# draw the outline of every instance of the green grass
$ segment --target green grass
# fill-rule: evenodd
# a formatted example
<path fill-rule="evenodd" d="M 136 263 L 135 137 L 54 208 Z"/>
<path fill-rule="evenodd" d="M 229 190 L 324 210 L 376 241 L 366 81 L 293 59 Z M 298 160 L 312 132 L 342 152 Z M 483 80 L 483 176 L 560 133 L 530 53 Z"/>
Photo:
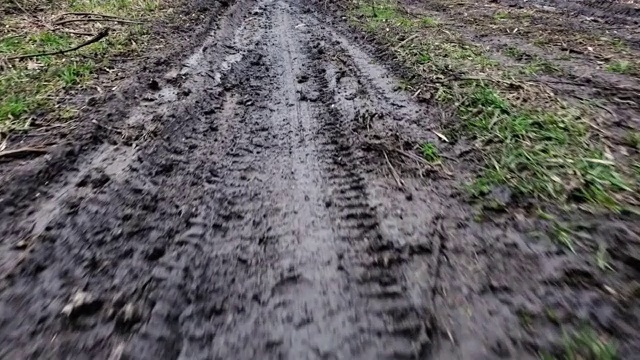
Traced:
<path fill-rule="evenodd" d="M 598 149 L 597 145 L 589 141 L 588 125 L 582 121 L 582 114 L 569 107 L 563 111 L 551 112 L 514 106 L 507 101 L 498 91 L 484 84 L 473 84 L 459 110 L 460 115 L 465 122 L 464 126 L 470 134 L 486 145 L 485 149 L 488 165 L 483 173 L 471 186 L 472 194 L 480 196 L 487 193 L 496 185 L 507 185 L 519 193 L 541 199 L 560 199 L 565 200 L 570 196 L 574 199 L 604 206 L 613 209 L 619 206 L 614 193 L 632 190 L 617 170 L 615 164 L 605 159 L 603 152 Z"/>
<path fill-rule="evenodd" d="M 125 16 L 132 18 L 137 18 L 146 16 L 156 11 L 160 8 L 162 1 L 158 0 L 68 0 L 69 7 L 72 11 L 81 12 L 94 12 Z"/>
<path fill-rule="evenodd" d="M 427 142 L 428 143 L 424 143 L 421 147 L 421 151 L 423 156 L 428 162 L 432 162 L 432 163 L 440 161 L 440 157 L 438 149 L 433 143 Z"/>
<path fill-rule="evenodd" d="M 566 333 L 563 338 L 563 348 L 561 357 L 555 357 L 548 355 L 542 355 L 541 358 L 545 360 L 615 360 L 619 359 L 614 345 L 601 338 L 592 330 L 585 329 L 578 332 L 574 332 L 570 334 Z"/>
<path fill-rule="evenodd" d="M 494 16 L 495 19 L 498 20 L 505 20 L 509 18 L 509 14 L 507 12 L 501 11 L 497 11 Z"/>
<path fill-rule="evenodd" d="M 628 131 L 625 135 L 624 141 L 627 146 L 640 150 L 640 131 Z"/>
<path fill-rule="evenodd" d="M 523 73 L 528 75 L 549 74 L 555 74 L 560 72 L 560 70 L 557 66 L 546 60 L 538 59 L 534 59 L 526 64 L 523 69 Z"/>
<path fill-rule="evenodd" d="M 377 2 L 375 15 L 368 2 L 362 1 L 353 13 L 361 20 L 356 23 L 388 43 L 402 62 L 428 78 L 436 76 L 442 78 L 479 74 L 483 77 L 508 80 L 504 82 L 474 80 L 448 81 L 438 85 L 434 97 L 439 103 L 454 104 L 461 122 L 446 131 L 473 139 L 479 147 L 485 165 L 468 188 L 473 196 L 483 197 L 499 186 L 508 186 L 516 195 L 561 204 L 569 202 L 586 203 L 596 207 L 619 211 L 623 208 L 622 195 L 634 192 L 636 187 L 628 177 L 627 169 L 605 156 L 604 146 L 592 132 L 588 120 L 595 108 L 584 105 L 570 105 L 555 98 L 550 99 L 548 93 L 519 82 L 517 76 L 559 72 L 558 68 L 543 59 L 532 57 L 524 64 L 504 66 L 487 56 L 487 50 L 469 43 L 449 32 L 419 26 L 420 20 L 404 19 L 405 15 L 390 2 Z M 526 54 L 516 47 L 510 47 L 503 50 L 507 56 L 522 59 Z M 421 149 L 425 158 L 431 157 L 434 150 L 426 145 Z M 417 34 L 399 48 L 397 39 L 407 39 Z M 409 30 L 407 23 L 415 24 Z"/>
<path fill-rule="evenodd" d="M 421 24 L 426 27 L 433 27 L 438 25 L 439 23 L 437 20 L 429 17 L 425 17 L 420 20 Z"/>
<path fill-rule="evenodd" d="M 604 271 L 607 270 L 613 270 L 613 269 L 609 262 L 610 258 L 608 251 L 605 245 L 604 244 L 600 244 L 596 253 L 596 264 L 600 269 Z"/>
<path fill-rule="evenodd" d="M 0 132 L 5 133 L 16 130 L 28 129 L 31 116 L 36 112 L 45 113 L 50 118 L 65 119 L 75 111 L 64 111 L 53 106 L 58 96 L 64 89 L 81 86 L 91 81 L 96 69 L 108 66 L 110 57 L 137 52 L 149 39 L 148 25 L 142 24 L 115 25 L 108 37 L 99 42 L 83 48 L 75 52 L 59 56 L 42 56 L 30 59 L 11 61 L 11 67 L 0 70 Z M 19 17 L 9 17 L 0 20 L 5 34 L 0 39 L 0 57 L 56 51 L 70 48 L 87 40 L 87 38 L 57 31 L 42 31 L 34 30 L 25 34 L 21 27 L 31 28 Z M 51 9 L 44 10 L 43 15 L 53 17 L 58 13 L 70 11 L 110 14 L 130 18 L 136 18 L 157 16 L 163 0 L 67 0 L 51 4 Z M 83 24 L 86 32 L 97 33 L 96 23 Z"/>
<path fill-rule="evenodd" d="M 518 59 L 519 60 L 527 56 L 526 52 L 514 46 L 507 46 L 503 51 L 504 54 L 512 58 Z"/>
<path fill-rule="evenodd" d="M 628 74 L 632 72 L 632 66 L 630 62 L 626 61 L 613 61 L 613 62 L 607 65 L 606 69 L 611 72 L 621 74 Z"/>
<path fill-rule="evenodd" d="M 575 249 L 573 240 L 571 234 L 571 230 L 565 226 L 555 221 L 552 231 L 552 235 L 555 241 L 560 245 L 568 249 L 573 253 L 575 253 Z"/>

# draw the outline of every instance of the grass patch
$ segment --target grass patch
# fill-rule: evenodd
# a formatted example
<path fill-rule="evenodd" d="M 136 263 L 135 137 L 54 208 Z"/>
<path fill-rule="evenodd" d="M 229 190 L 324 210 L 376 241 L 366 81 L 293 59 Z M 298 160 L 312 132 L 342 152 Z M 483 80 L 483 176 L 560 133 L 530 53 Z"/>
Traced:
<path fill-rule="evenodd" d="M 619 206 L 615 193 L 632 190 L 616 169 L 615 164 L 607 160 L 596 144 L 589 141 L 588 124 L 582 120 L 583 114 L 574 108 L 558 109 L 554 112 L 515 106 L 508 101 L 495 89 L 483 84 L 474 84 L 467 92 L 459 110 L 460 115 L 464 121 L 463 127 L 484 145 L 489 165 L 471 188 L 475 195 L 482 195 L 488 192 L 492 187 L 505 184 L 522 194 L 542 199 L 569 199 L 601 205 L 613 209 Z"/>
<path fill-rule="evenodd" d="M 618 61 L 614 61 L 611 63 L 607 65 L 606 69 L 611 72 L 621 74 L 628 74 L 632 72 L 632 64 L 628 61 L 620 60 Z"/>
<path fill-rule="evenodd" d="M 428 17 L 424 17 L 426 18 L 422 18 L 421 21 L 420 21 L 423 26 L 429 27 L 433 27 L 438 25 L 438 21 L 435 19 Z"/>
<path fill-rule="evenodd" d="M 29 129 L 30 120 L 36 113 L 45 115 L 47 121 L 66 120 L 73 111 L 64 111 L 53 106 L 63 90 L 88 84 L 97 69 L 109 66 L 109 59 L 124 54 L 135 55 L 148 40 L 148 24 L 120 24 L 108 23 L 112 30 L 107 38 L 72 53 L 56 56 L 47 56 L 11 61 L 8 67 L 0 68 L 0 133 L 5 134 L 12 131 Z M 6 16 L 0 20 L 0 58 L 18 55 L 57 51 L 67 49 L 86 41 L 91 35 L 82 36 L 62 31 L 66 30 L 78 33 L 97 34 L 105 24 L 97 22 L 70 23 L 68 28 L 57 30 L 43 30 L 34 28 L 30 22 L 21 16 Z M 51 3 L 45 7 L 39 6 L 39 18 L 53 19 L 58 14 L 66 12 L 88 12 L 120 16 L 126 18 L 143 18 L 148 19 L 160 15 L 162 0 L 67 0 Z"/>
<path fill-rule="evenodd" d="M 509 14 L 506 12 L 502 11 L 498 11 L 494 14 L 494 18 L 497 20 L 505 20 L 509 18 Z"/>
<path fill-rule="evenodd" d="M 617 360 L 618 358 L 615 346 L 599 336 L 591 329 L 585 329 L 571 334 L 565 333 L 563 340 L 563 347 L 561 357 L 556 357 L 544 354 L 540 356 L 544 360 L 580 360 L 584 359 L 595 360 Z"/>
<path fill-rule="evenodd" d="M 440 155 L 438 149 L 433 143 L 427 142 L 428 143 L 424 143 L 421 147 L 421 151 L 423 156 L 427 161 L 432 163 L 437 162 L 440 160 Z"/>
<path fill-rule="evenodd" d="M 624 141 L 627 146 L 640 150 L 640 132 L 638 131 L 628 131 L 625 135 Z"/>
<path fill-rule="evenodd" d="M 473 195 L 480 197 L 490 193 L 495 187 L 506 185 L 518 195 L 561 204 L 568 202 L 590 204 L 596 207 L 619 211 L 623 208 L 624 195 L 635 194 L 636 186 L 627 177 L 628 171 L 608 157 L 601 141 L 591 130 L 589 120 L 595 110 L 585 105 L 569 105 L 552 96 L 544 89 L 530 86 L 512 76 L 559 72 L 555 65 L 535 57 L 523 65 L 503 66 L 487 56 L 485 49 L 468 43 L 451 32 L 419 26 L 420 21 L 409 17 L 389 2 L 376 3 L 375 15 L 368 2 L 361 2 L 353 14 L 360 20 L 356 23 L 388 43 L 400 60 L 426 78 L 444 78 L 449 80 L 438 84 L 434 98 L 441 103 L 454 104 L 461 122 L 449 131 L 473 138 L 479 146 L 486 165 L 468 188 Z M 522 58 L 525 54 L 517 48 L 507 48 L 504 53 L 515 58 Z M 495 79 L 509 79 L 504 81 L 465 79 L 466 74 Z M 425 146 L 421 149 L 426 159 L 434 149 Z M 411 39 L 398 48 L 399 39 Z"/>
<path fill-rule="evenodd" d="M 505 55 L 518 60 L 521 60 L 527 57 L 527 53 L 522 50 L 514 46 L 508 46 L 502 51 Z"/>

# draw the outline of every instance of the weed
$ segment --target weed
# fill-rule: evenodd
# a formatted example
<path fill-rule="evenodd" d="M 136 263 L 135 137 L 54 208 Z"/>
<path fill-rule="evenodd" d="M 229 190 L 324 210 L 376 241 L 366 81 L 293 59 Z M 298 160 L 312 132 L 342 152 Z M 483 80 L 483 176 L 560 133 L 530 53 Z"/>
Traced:
<path fill-rule="evenodd" d="M 602 270 L 613 270 L 613 269 L 609 263 L 609 256 L 608 251 L 605 245 L 603 244 L 599 244 L 598 250 L 596 253 L 596 262 L 598 267 Z"/>
<path fill-rule="evenodd" d="M 440 157 L 439 152 L 437 148 L 433 143 L 427 142 L 421 146 L 421 151 L 424 158 L 429 162 L 436 162 L 440 160 Z"/>
<path fill-rule="evenodd" d="M 624 141 L 627 146 L 640 150 L 640 132 L 631 130 L 626 133 L 625 136 Z"/>
<path fill-rule="evenodd" d="M 598 337 L 596 333 L 590 329 L 584 329 L 580 331 L 570 334 L 565 333 L 563 343 L 564 341 L 564 358 L 568 360 L 590 359 L 597 360 L 613 360 L 617 359 L 615 346 L 609 343 L 602 338 Z"/>
<path fill-rule="evenodd" d="M 80 64 L 74 63 L 65 66 L 60 69 L 59 73 L 59 77 L 63 82 L 65 86 L 69 86 L 78 84 L 88 77 L 92 70 L 92 64 Z"/>
<path fill-rule="evenodd" d="M 559 324 L 560 322 L 559 317 L 555 310 L 551 308 L 546 308 L 545 310 L 545 314 L 548 320 L 555 324 Z"/>
<path fill-rule="evenodd" d="M 519 59 L 526 57 L 526 53 L 520 49 L 514 46 L 509 46 L 503 50 L 503 53 L 508 56 L 512 58 Z"/>
<path fill-rule="evenodd" d="M 618 60 L 620 61 L 613 61 L 612 63 L 608 64 L 606 68 L 608 71 L 620 74 L 627 74 L 631 72 L 632 70 L 632 66 L 630 62 L 622 60 Z"/>
<path fill-rule="evenodd" d="M 567 248 L 572 252 L 575 253 L 573 242 L 571 235 L 571 230 L 565 226 L 557 222 L 553 225 L 553 229 L 552 233 L 555 241 L 559 244 Z"/>
<path fill-rule="evenodd" d="M 434 19 L 429 17 L 425 17 L 420 20 L 420 22 L 423 26 L 428 27 L 433 27 L 438 25 L 438 21 Z"/>
<path fill-rule="evenodd" d="M 518 317 L 520 325 L 525 328 L 531 328 L 531 327 L 533 323 L 533 316 L 529 311 L 523 310 L 517 310 L 516 313 Z"/>
<path fill-rule="evenodd" d="M 535 75 L 543 73 L 548 74 L 552 74 L 560 72 L 559 68 L 550 62 L 545 60 L 539 59 L 535 59 L 527 64 L 523 69 L 523 72 L 528 75 Z"/>
<path fill-rule="evenodd" d="M 495 19 L 500 20 L 505 20 L 509 18 L 509 14 L 507 12 L 501 11 L 497 11 L 494 16 Z"/>
<path fill-rule="evenodd" d="M 431 62 L 432 58 L 428 53 L 420 53 L 417 60 L 419 64 L 426 64 L 430 62 Z"/>

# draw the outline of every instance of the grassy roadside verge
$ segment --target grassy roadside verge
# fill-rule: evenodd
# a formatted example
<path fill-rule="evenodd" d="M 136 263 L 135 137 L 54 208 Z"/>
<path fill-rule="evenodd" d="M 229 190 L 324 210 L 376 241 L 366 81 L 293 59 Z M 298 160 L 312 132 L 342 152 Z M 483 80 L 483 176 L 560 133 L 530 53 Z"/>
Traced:
<path fill-rule="evenodd" d="M 0 133 L 4 137 L 13 132 L 28 130 L 36 117 L 41 122 L 64 121 L 74 117 L 75 108 L 57 106 L 58 99 L 67 92 L 88 85 L 97 74 L 111 70 L 111 60 L 120 57 L 137 57 L 149 42 L 151 22 L 155 19 L 168 15 L 172 10 L 165 6 L 168 1 L 158 0 L 68 0 L 57 2 L 48 2 L 32 0 L 12 0 L 1 9 L 6 15 L 0 21 Z M 108 28 L 110 30 L 104 39 L 66 54 L 19 59 L 11 59 L 17 56 L 60 51 L 83 44 Z"/>
<path fill-rule="evenodd" d="M 353 2 L 350 18 L 353 24 L 367 32 L 391 49 L 396 58 L 419 75 L 421 80 L 413 83 L 414 89 L 453 109 L 460 121 L 445 128 L 451 140 L 457 133 L 472 140 L 483 164 L 474 181 L 466 185 L 472 196 L 483 197 L 497 187 L 506 186 L 520 199 L 527 201 L 531 199 L 538 203 L 552 203 L 567 208 L 578 207 L 591 211 L 634 211 L 638 203 L 638 159 L 620 157 L 614 153 L 609 140 L 599 129 L 598 124 L 604 110 L 592 102 L 561 98 L 542 83 L 531 78 L 536 75 L 557 72 L 553 64 L 541 63 L 538 58 L 522 64 L 503 64 L 486 49 L 468 42 L 452 30 L 441 25 L 441 19 L 408 14 L 393 2 L 377 1 L 373 7 L 370 1 Z"/>

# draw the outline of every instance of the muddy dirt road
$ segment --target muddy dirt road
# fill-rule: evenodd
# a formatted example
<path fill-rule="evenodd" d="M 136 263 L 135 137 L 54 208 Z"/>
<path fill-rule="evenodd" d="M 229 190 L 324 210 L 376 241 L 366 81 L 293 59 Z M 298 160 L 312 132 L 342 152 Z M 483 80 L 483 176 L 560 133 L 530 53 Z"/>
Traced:
<path fill-rule="evenodd" d="M 143 130 L 133 145 L 116 141 L 97 146 L 51 182 L 38 187 L 38 200 L 28 206 L 13 204 L 6 193 L 0 227 L 5 229 L 0 258 L 0 358 L 149 359 L 386 359 L 424 358 L 453 359 L 537 358 L 535 351 L 546 339 L 529 339 L 522 330 L 516 310 L 524 304 L 535 304 L 532 290 L 544 291 L 545 279 L 561 277 L 564 269 L 539 269 L 540 245 L 526 244 L 513 229 L 473 223 L 445 168 L 426 166 L 414 153 L 413 144 L 439 140 L 428 129 L 429 119 L 438 112 L 397 90 L 398 83 L 360 46 L 306 4 L 275 0 L 244 1 L 229 5 L 203 45 L 150 88 L 124 121 Z"/>

